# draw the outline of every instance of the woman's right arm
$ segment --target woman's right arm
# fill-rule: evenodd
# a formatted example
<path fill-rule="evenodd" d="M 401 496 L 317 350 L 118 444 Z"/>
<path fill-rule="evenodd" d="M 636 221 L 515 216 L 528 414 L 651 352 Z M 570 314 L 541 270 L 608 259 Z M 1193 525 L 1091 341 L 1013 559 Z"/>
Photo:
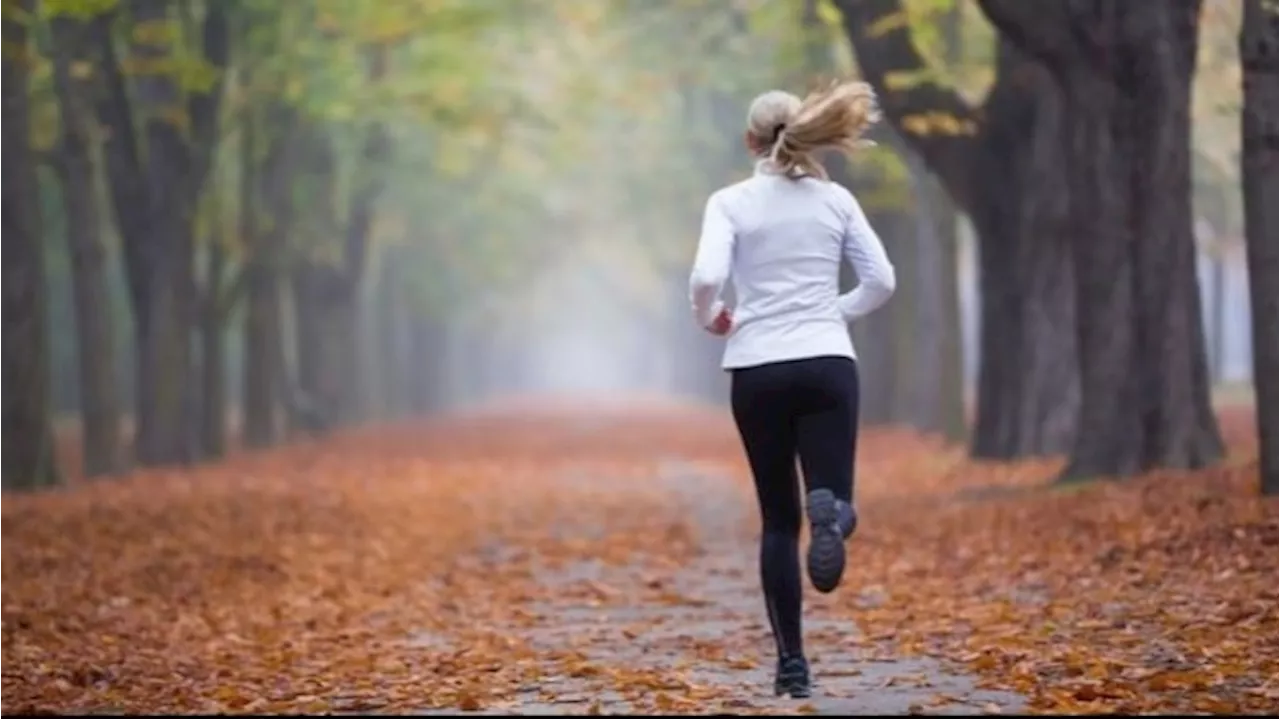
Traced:
<path fill-rule="evenodd" d="M 710 196 L 705 206 L 703 224 L 689 283 L 689 293 L 694 315 L 699 325 L 705 328 L 710 327 L 724 307 L 719 297 L 730 275 L 735 238 L 733 224 L 723 204 L 723 194 L 718 192 Z"/>
<path fill-rule="evenodd" d="M 858 285 L 838 298 L 838 307 L 845 322 L 852 322 L 876 310 L 892 296 L 896 287 L 896 274 L 879 237 L 869 223 L 857 200 L 843 188 L 839 188 L 846 199 L 849 214 L 846 226 L 843 248 L 844 257 L 850 263 L 858 278 Z"/>

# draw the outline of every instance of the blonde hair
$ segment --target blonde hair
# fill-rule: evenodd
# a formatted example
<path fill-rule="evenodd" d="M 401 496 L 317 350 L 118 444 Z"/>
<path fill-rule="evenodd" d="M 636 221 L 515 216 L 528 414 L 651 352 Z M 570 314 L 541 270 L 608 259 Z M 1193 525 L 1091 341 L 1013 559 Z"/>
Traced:
<path fill-rule="evenodd" d="M 791 93 L 775 90 L 763 93 L 753 100 L 748 111 L 747 125 L 758 146 L 779 172 L 789 176 L 808 175 L 824 180 L 829 179 L 827 172 L 815 156 L 819 150 L 838 149 L 849 154 L 870 143 L 862 139 L 863 133 L 881 118 L 874 91 L 868 83 L 857 81 L 835 81 L 813 92 L 802 100 Z"/>

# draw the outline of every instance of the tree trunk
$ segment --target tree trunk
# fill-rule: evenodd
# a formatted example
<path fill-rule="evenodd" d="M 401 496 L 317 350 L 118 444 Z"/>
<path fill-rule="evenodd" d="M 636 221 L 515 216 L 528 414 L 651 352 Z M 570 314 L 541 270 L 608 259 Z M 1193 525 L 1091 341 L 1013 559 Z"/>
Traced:
<path fill-rule="evenodd" d="M 294 222 L 293 179 L 294 163 L 300 146 L 295 135 L 296 115 L 282 105 L 271 105 L 266 114 L 265 123 L 275 136 L 261 162 L 255 159 L 257 143 L 267 134 L 259 131 L 252 116 L 245 116 L 242 125 L 241 164 L 240 233 L 250 251 L 246 261 L 246 309 L 244 317 L 243 442 L 249 448 L 264 448 L 277 441 L 277 408 L 282 399 L 292 399 L 283 351 L 283 330 L 280 281 L 285 247 Z"/>
<path fill-rule="evenodd" d="M 62 183 L 66 217 L 68 250 L 71 257 L 73 300 L 75 309 L 78 374 L 82 423 L 83 473 L 87 477 L 112 474 L 123 469 L 120 415 L 120 399 L 117 387 L 115 340 L 106 280 L 107 253 L 100 234 L 103 222 L 98 200 L 91 131 L 85 120 L 87 91 L 72 75 L 71 64 L 86 61 L 82 55 L 86 44 L 84 23 L 69 18 L 56 18 L 50 23 L 53 36 L 54 84 L 60 110 L 62 131 L 57 166 Z"/>
<path fill-rule="evenodd" d="M 28 82 L 32 52 L 26 27 L 7 13 L 3 20 L 4 55 L 2 65 L 4 151 L 2 195 L 3 207 L 3 374 L 3 437 L 5 448 L 0 482 L 4 489 L 30 489 L 57 484 L 60 479 L 54 456 L 49 377 L 45 283 L 35 159 L 30 146 L 30 117 Z M 21 4 L 24 14 L 33 12 L 33 1 L 25 0 Z"/>
<path fill-rule="evenodd" d="M 1082 381 L 1082 409 L 1080 430 L 1066 478 L 1133 474 L 1141 469 L 1142 421 L 1138 411 L 1139 389 L 1130 368 L 1137 349 L 1130 322 L 1135 314 L 1131 239 L 1126 226 L 1128 207 L 1124 196 L 1134 149 L 1112 132 L 1112 124 L 1123 117 L 1117 106 L 1121 101 L 1107 79 L 1083 73 L 1067 84 L 1071 141 L 1068 177 L 1071 184 L 1073 249 L 1077 276 L 1077 325 Z"/>
<path fill-rule="evenodd" d="M 1259 478 L 1262 494 L 1274 496 L 1277 492 L 1277 344 L 1277 196 L 1280 192 L 1277 181 L 1277 64 L 1278 53 L 1277 14 L 1274 6 L 1267 8 L 1262 0 L 1245 0 L 1244 16 L 1239 42 L 1243 79 L 1244 104 L 1241 119 L 1242 146 L 1241 163 L 1250 294 L 1255 409 L 1259 444 Z"/>
<path fill-rule="evenodd" d="M 142 159 L 149 203 L 143 210 L 149 212 L 144 236 L 139 239 L 143 246 L 146 300 L 136 307 L 138 364 L 136 456 L 141 463 L 151 465 L 190 461 L 193 457 L 187 407 L 191 365 L 189 331 L 194 314 L 193 295 L 193 265 L 191 225 L 192 196 L 186 171 L 190 150 L 180 128 L 166 116 L 182 97 L 176 79 L 165 73 L 135 75 L 134 89 L 145 131 L 147 151 Z M 139 23 L 168 23 L 168 4 L 162 0 L 138 0 L 134 20 Z M 143 61 L 163 62 L 174 50 L 164 44 L 137 42 L 131 50 Z"/>
<path fill-rule="evenodd" d="M 930 174 L 918 190 L 924 195 L 925 205 L 932 210 L 928 215 L 935 228 L 936 238 L 918 234 L 924 244 L 919 249 L 921 268 L 919 282 L 931 289 L 922 289 L 920 323 L 925 329 L 920 333 L 932 347 L 922 349 L 921 357 L 936 357 L 935 368 L 920 377 L 921 389 L 917 395 L 922 415 L 922 428 L 954 440 L 963 440 L 966 436 L 964 392 L 964 366 L 961 335 L 962 322 L 959 286 L 959 215 L 956 205 L 938 179 Z M 947 63 L 958 65 L 963 61 L 962 4 L 953 2 L 943 23 L 944 55 Z M 923 161 L 913 153 L 915 160 Z"/>
<path fill-rule="evenodd" d="M 971 454 L 985 458 L 1011 458 L 1063 451 L 1070 441 L 1077 404 L 1072 337 L 1049 323 L 1063 321 L 1071 302 L 1068 265 L 1063 247 L 1058 188 L 1039 168 L 1059 166 L 1062 159 L 1053 105 L 1052 84 L 1028 61 L 1001 45 L 996 84 L 981 110 L 972 109 L 955 90 L 934 79 L 906 85 L 896 81 L 896 75 L 927 69 L 908 27 L 892 20 L 905 12 L 900 0 L 835 0 L 864 77 L 876 87 L 887 117 L 901 136 L 928 166 L 953 200 L 970 215 L 978 238 L 981 312 L 976 419 L 971 441 Z M 948 117 L 947 127 L 932 128 L 929 118 Z M 1034 162 L 1016 148 L 1040 153 Z"/>
<path fill-rule="evenodd" d="M 1228 262 L 1226 251 L 1215 241 L 1215 246 L 1208 258 L 1209 280 L 1209 305 L 1207 318 L 1209 337 L 1208 354 L 1211 385 L 1223 382 L 1226 377 L 1225 367 L 1226 316 L 1226 285 Z"/>
<path fill-rule="evenodd" d="M 973 455 L 987 460 L 1066 453 L 1070 448 L 1079 411 L 1079 377 L 1073 328 L 1074 307 L 1070 247 L 1065 231 L 1067 219 L 1066 190 L 1061 174 L 1043 172 L 1043 167 L 1059 167 L 1066 162 L 1061 98 L 1047 72 L 1006 43 L 998 46 L 997 81 L 987 100 L 988 118 L 976 143 L 974 177 L 1007 178 L 1004 182 L 984 182 L 971 190 L 970 215 L 981 240 L 978 246 L 980 305 L 980 355 L 976 414 L 971 449 Z"/>
<path fill-rule="evenodd" d="M 276 385 L 278 349 L 281 339 L 279 291 L 276 272 L 265 262 L 251 259 L 247 269 L 247 303 L 244 320 L 243 442 L 248 448 L 263 448 L 274 444 L 277 437 L 275 416 L 279 389 Z"/>
<path fill-rule="evenodd" d="M 1141 413 L 1145 436 L 1142 467 L 1199 468 L 1217 461 L 1225 453 L 1211 402 L 1211 385 L 1207 364 L 1202 302 L 1197 273 L 1191 174 L 1191 98 L 1198 43 L 1200 0 L 1181 0 L 1154 9 L 1125 4 L 1132 33 L 1128 62 L 1121 66 L 1122 87 L 1128 90 L 1130 129 L 1138 149 L 1128 182 L 1134 204 L 1129 218 L 1136 236 L 1134 261 L 1137 313 L 1132 322 L 1139 349 L 1130 370 L 1142 381 Z M 1168 38 L 1167 42 L 1150 42 L 1155 31 Z"/>
<path fill-rule="evenodd" d="M 1044 3 L 1033 15 L 1025 5 L 1011 0 L 981 0 L 985 11 L 1004 35 L 1047 63 L 1065 89 L 1070 143 L 1067 166 L 1075 267 L 1077 337 L 1081 369 L 1082 405 L 1078 431 L 1064 479 L 1125 475 L 1156 467 L 1183 469 L 1202 467 L 1221 456 L 1222 446 L 1210 405 L 1203 325 L 1196 273 L 1190 187 L 1190 96 L 1197 37 L 1198 0 L 1140 4 L 1113 0 L 1081 9 L 1065 3 Z"/>
<path fill-rule="evenodd" d="M 327 213 L 312 229 L 322 232 L 337 230 L 342 245 L 337 262 L 303 258 L 294 264 L 293 285 L 297 337 L 298 385 L 304 399 L 315 407 L 321 427 L 330 428 L 358 421 L 362 414 L 361 400 L 363 396 L 359 341 L 359 292 L 383 181 L 379 166 L 390 154 L 390 138 L 384 123 L 376 122 L 363 140 L 359 173 L 344 222 Z M 315 202 L 331 202 L 337 187 L 337 167 L 333 145 L 320 126 L 308 125 L 295 135 L 297 157 L 308 164 L 301 170 L 317 179 Z M 374 84 L 384 79 L 388 61 L 385 46 L 373 49 L 367 79 Z"/>
<path fill-rule="evenodd" d="M 201 410 L 201 442 L 202 456 L 207 459 L 221 458 L 226 453 L 226 437 L 227 409 L 225 379 L 224 319 L 223 304 L 229 298 L 223 297 L 226 256 L 217 236 L 209 238 L 209 256 L 204 301 L 201 308 L 201 369 L 202 373 Z"/>
<path fill-rule="evenodd" d="M 99 115 L 111 138 L 105 151 L 117 221 L 124 239 L 127 276 L 134 311 L 137 365 L 135 445 L 137 461 L 150 465 L 189 461 L 193 457 L 197 438 L 191 429 L 196 384 L 191 381 L 191 330 L 195 315 L 192 228 L 194 207 L 210 167 L 217 134 L 223 72 L 208 92 L 184 93 L 172 73 L 134 73 L 131 93 L 111 29 L 117 11 L 100 14 L 89 25 L 105 88 L 99 95 Z M 226 67 L 229 48 L 227 3 L 212 3 L 201 26 L 204 58 L 218 71 Z M 177 33 L 151 34 L 133 39 L 131 60 L 141 65 L 169 63 L 176 51 Z M 130 6 L 132 22 L 175 29 L 169 0 L 136 0 Z M 177 111 L 185 122 L 173 121 Z"/>
<path fill-rule="evenodd" d="M 410 324 L 404 317 L 404 305 L 398 276 L 396 252 L 392 249 L 382 252 L 379 265 L 379 277 L 376 286 L 371 320 L 375 334 L 374 341 L 370 343 L 374 350 L 373 364 L 378 370 L 369 387 L 376 395 L 370 405 L 381 418 L 392 418 L 402 416 L 407 409 L 408 393 L 412 390 L 404 384 L 411 376 L 404 366 L 405 327 Z"/>
<path fill-rule="evenodd" d="M 342 269 L 303 260 L 294 269 L 293 283 L 295 319 L 297 338 L 298 388 L 305 403 L 316 413 L 314 428 L 325 431 L 357 422 L 361 414 L 358 305 L 355 287 Z"/>
<path fill-rule="evenodd" d="M 191 373 L 190 320 L 194 313 L 189 239 L 187 229 L 174 223 L 165 223 L 156 231 L 155 243 L 172 245 L 153 265 L 154 279 L 149 281 L 148 302 L 137 311 L 137 363 L 136 457 L 141 464 L 150 465 L 189 462 L 194 458 L 189 412 Z"/>

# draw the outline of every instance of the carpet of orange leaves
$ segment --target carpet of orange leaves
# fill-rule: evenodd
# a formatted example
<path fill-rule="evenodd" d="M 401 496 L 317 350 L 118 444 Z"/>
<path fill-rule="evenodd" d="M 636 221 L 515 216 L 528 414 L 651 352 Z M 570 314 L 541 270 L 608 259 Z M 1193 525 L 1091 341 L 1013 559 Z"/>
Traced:
<path fill-rule="evenodd" d="M 563 561 L 589 556 L 619 564 L 663 554 L 671 567 L 684 559 L 692 529 L 650 481 L 663 458 L 676 457 L 723 473 L 745 497 L 750 490 L 732 427 L 720 412 L 656 405 L 579 411 L 530 407 L 413 425 L 374 427 L 183 471 L 153 472 L 38 495 L 5 497 L 3 504 L 3 695 L 5 712 L 394 712 L 434 706 L 475 709 L 509 695 L 546 665 L 518 636 L 502 628 L 538 590 L 521 562 L 495 559 L 497 547 L 524 547 Z M 1277 702 L 1277 504 L 1256 497 L 1247 441 L 1222 467 L 1189 476 L 1152 476 L 1124 483 L 1045 488 L 1056 463 L 976 464 L 960 450 L 904 431 L 868 431 L 858 465 L 862 520 L 846 589 L 826 603 L 853 618 L 868 637 L 894 644 L 902 654 L 927 654 L 964 663 L 988 685 L 1021 691 L 1036 713 L 1276 712 Z M 594 667 L 641 688 L 655 684 L 654 676 L 626 667 Z M 404 648 L 403 638 L 425 629 L 449 640 L 449 647 Z M 1230 437 L 1247 437 L 1248 415 L 1223 417 Z M 884 598 L 872 608 L 854 602 L 868 586 Z M 668 711 L 707 711 L 708 706 L 669 701 Z M 596 538 L 560 530 L 591 524 Z"/>

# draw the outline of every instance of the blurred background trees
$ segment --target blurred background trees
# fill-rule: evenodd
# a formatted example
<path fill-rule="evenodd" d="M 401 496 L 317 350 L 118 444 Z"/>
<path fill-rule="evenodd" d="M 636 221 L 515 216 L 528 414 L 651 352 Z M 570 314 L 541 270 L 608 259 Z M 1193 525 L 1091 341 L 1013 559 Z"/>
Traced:
<path fill-rule="evenodd" d="M 887 118 L 862 156 L 832 160 L 833 176 L 858 195 L 899 269 L 900 289 L 892 304 L 852 329 L 864 376 L 864 425 L 902 425 L 967 443 L 975 457 L 1067 456 L 1063 479 L 1207 466 L 1223 455 L 1212 399 L 1255 389 L 1264 489 L 1276 491 L 1276 6 L 1267 0 L 1180 0 L 1164 3 L 985 0 L 743 0 L 715 5 L 684 0 L 382 0 L 4 0 L 5 487 L 28 488 L 140 467 L 195 462 L 359 423 L 425 415 L 520 392 L 640 390 L 724 402 L 728 378 L 718 369 L 720 343 L 691 324 L 685 286 L 705 195 L 751 171 L 740 140 L 747 102 L 771 86 L 802 92 L 817 78 L 858 73 L 877 87 Z"/>

